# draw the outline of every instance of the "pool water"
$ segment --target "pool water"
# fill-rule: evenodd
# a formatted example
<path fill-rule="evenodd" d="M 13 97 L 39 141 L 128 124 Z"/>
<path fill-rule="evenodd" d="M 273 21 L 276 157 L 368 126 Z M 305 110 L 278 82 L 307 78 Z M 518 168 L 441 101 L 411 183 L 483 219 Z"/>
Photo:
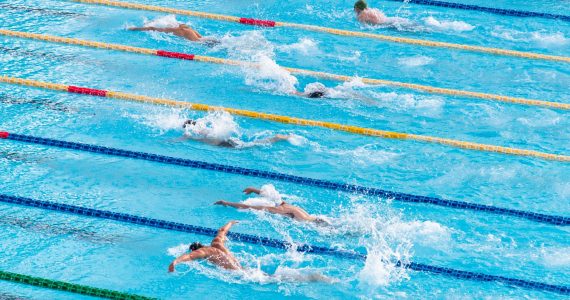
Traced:
<path fill-rule="evenodd" d="M 557 294 L 410 271 L 395 267 L 390 261 L 401 260 L 568 286 L 570 275 L 570 233 L 567 227 L 548 225 L 511 217 L 400 202 L 227 174 L 1 140 L 0 145 L 0 193 L 218 228 L 230 220 L 240 220 L 232 231 L 300 242 L 368 252 L 366 262 L 277 250 L 233 241 L 227 243 L 248 271 L 238 276 L 202 262 L 179 266 L 175 274 L 167 274 L 167 265 L 193 241 L 210 242 L 206 237 L 1 204 L 0 263 L 2 270 L 166 299 L 184 299 L 195 296 L 272 299 L 292 296 L 299 298 L 562 298 Z M 0 71 L 3 75 L 187 101 L 401 132 L 412 133 L 568 155 L 570 147 L 570 114 L 566 111 L 423 93 L 390 87 L 364 85 L 357 77 L 379 78 L 441 87 L 569 103 L 570 69 L 569 64 L 391 43 L 283 28 L 266 29 L 216 21 L 60 1 L 0 1 L 0 28 L 263 63 L 261 70 L 194 62 L 4 37 L 0 38 Z M 361 136 L 318 128 L 297 126 L 232 116 L 217 112 L 205 113 L 0 84 L 0 130 L 23 134 L 153 153 L 374 187 L 402 192 L 564 216 L 570 215 L 570 166 L 563 162 L 458 149 L 435 144 Z M 362 26 L 355 22 L 350 1 L 224 1 L 138 1 L 133 2 L 231 15 L 301 23 L 414 38 L 570 56 L 570 26 L 563 21 L 500 16 L 483 13 L 384 1 L 369 1 L 373 6 L 416 23 L 412 32 Z M 330 217 L 337 225 L 333 228 L 320 228 L 265 213 L 240 211 L 212 205 L 216 200 L 243 201 L 249 198 L 241 193 L 245 187 L 273 184 L 288 200 L 314 214 Z M 186 139 L 181 125 L 187 118 L 210 120 L 220 136 L 231 134 L 249 144 L 277 134 L 295 134 L 293 141 L 233 149 L 217 147 Z M 164 33 L 127 31 L 130 26 L 170 24 L 177 20 L 221 41 L 218 46 L 208 47 Z M 79 299 L 77 295 L 0 282 L 0 298 Z M 570 15 L 570 6 L 554 1 L 529 3 L 527 8 L 512 0 L 493 2 L 493 7 Z M 342 83 L 288 74 L 279 65 L 356 76 L 354 81 Z M 332 98 L 306 99 L 289 94 L 319 81 L 330 89 Z M 284 277 L 318 273 L 337 279 L 337 283 L 298 283 Z M 460 3 L 490 6 L 486 1 L 464 0 Z M 281 280 L 263 276 L 262 272 L 282 274 Z"/>

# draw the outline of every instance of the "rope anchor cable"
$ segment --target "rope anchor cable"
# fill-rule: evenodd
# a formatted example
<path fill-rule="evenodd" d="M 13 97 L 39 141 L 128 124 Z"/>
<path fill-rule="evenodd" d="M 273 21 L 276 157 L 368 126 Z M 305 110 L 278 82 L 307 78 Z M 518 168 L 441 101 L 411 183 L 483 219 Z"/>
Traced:
<path fill-rule="evenodd" d="M 106 219 L 156 228 L 209 236 L 216 236 L 216 229 L 161 220 L 121 213 L 100 210 L 71 205 L 0 194 L 0 202 L 25 206 L 96 218 Z M 570 287 L 539 282 L 473 272 L 454 269 L 413 262 L 407 263 L 396 261 L 395 266 L 417 271 L 447 276 L 460 279 L 486 282 L 493 281 L 528 289 L 533 289 L 565 294 L 570 294 Z M 294 245 L 296 251 L 317 254 L 331 255 L 345 259 L 352 259 L 362 261 L 366 259 L 366 255 L 357 252 L 304 244 L 297 245 L 285 241 L 253 235 L 230 232 L 227 237 L 238 241 L 281 249 L 289 249 Z"/>
<path fill-rule="evenodd" d="M 191 60 L 209 63 L 239 66 L 259 67 L 256 63 L 183 53 L 136 47 L 70 38 L 0 29 L 0 34 L 3 35 L 57 43 L 120 51 L 185 60 Z M 461 90 L 435 87 L 424 85 L 402 82 L 370 78 L 361 78 L 362 82 L 371 85 L 383 85 L 414 90 L 427 93 L 488 100 L 516 104 L 550 108 L 555 109 L 570 110 L 570 104 L 540 100 L 522 98 Z M 351 76 L 342 75 L 288 67 L 282 68 L 292 73 L 330 80 L 341 81 L 349 81 L 355 78 Z"/>
<path fill-rule="evenodd" d="M 50 289 L 89 296 L 111 299 L 122 300 L 152 300 L 157 298 L 153 298 L 109 290 L 76 284 L 60 281 L 53 280 L 4 271 L 0 270 L 0 280 Z M 0 195 L 0 201 L 4 200 L 2 195 Z"/>
<path fill-rule="evenodd" d="M 235 115 L 287 124 L 293 124 L 303 126 L 313 126 L 362 135 L 379 137 L 389 139 L 395 139 L 410 140 L 445 145 L 457 148 L 513 155 L 533 157 L 550 160 L 570 162 L 570 156 L 566 155 L 545 153 L 536 151 L 476 143 L 436 137 L 373 129 L 328 122 L 311 120 L 231 108 L 212 106 L 200 104 L 136 95 L 125 93 L 51 83 L 19 78 L 4 76 L 0 76 L 0 82 L 60 91 L 125 100 L 184 108 L 200 111 L 222 110 Z"/>
<path fill-rule="evenodd" d="M 570 225 L 570 217 L 551 215 L 518 210 L 460 201 L 413 195 L 404 193 L 393 192 L 380 189 L 317 179 L 259 170 L 186 159 L 105 147 L 30 136 L 0 132 L 0 138 L 35 144 L 113 156 L 124 157 L 192 168 L 246 176 L 291 183 L 331 190 L 378 197 L 406 203 L 416 203 L 495 214 L 523 218 L 531 221 L 554 225 L 565 226 Z"/>

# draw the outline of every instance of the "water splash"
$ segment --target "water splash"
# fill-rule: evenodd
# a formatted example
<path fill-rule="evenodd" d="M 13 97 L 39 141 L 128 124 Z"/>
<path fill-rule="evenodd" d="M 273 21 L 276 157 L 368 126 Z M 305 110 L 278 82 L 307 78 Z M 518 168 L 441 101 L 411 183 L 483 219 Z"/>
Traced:
<path fill-rule="evenodd" d="M 177 27 L 182 23 L 177 20 L 175 15 L 167 15 L 165 16 L 159 17 L 152 20 L 144 19 L 144 26 L 147 27 L 168 28 L 172 28 Z"/>
<path fill-rule="evenodd" d="M 434 59 L 430 57 L 421 55 L 417 55 L 415 56 L 400 58 L 398 58 L 398 64 L 408 67 L 418 67 L 428 65 L 433 63 Z"/>
<path fill-rule="evenodd" d="M 492 36 L 500 38 L 509 41 L 518 42 L 533 43 L 546 48 L 553 47 L 561 47 L 566 45 L 570 43 L 570 38 L 568 38 L 561 32 L 548 32 L 544 30 L 531 32 L 526 32 L 509 29 L 505 28 L 501 26 L 496 26 L 491 33 Z"/>
<path fill-rule="evenodd" d="M 438 20 L 432 16 L 430 16 L 426 18 L 425 17 L 424 22 L 427 26 L 440 30 L 454 31 L 458 32 L 471 31 L 476 27 L 463 21 L 452 21 Z"/>
<path fill-rule="evenodd" d="M 195 120 L 196 124 L 192 126 L 187 126 L 185 129 L 185 134 L 191 136 L 197 136 L 208 139 L 220 141 L 224 141 L 229 139 L 233 136 L 240 136 L 240 127 L 235 121 L 232 115 L 224 111 L 214 111 L 209 113 L 205 116 Z"/>
<path fill-rule="evenodd" d="M 300 38 L 298 42 L 292 44 L 279 46 L 277 49 L 280 51 L 290 53 L 297 53 L 303 55 L 311 55 L 315 54 L 319 52 L 318 43 L 308 38 Z"/>
<path fill-rule="evenodd" d="M 260 31 L 249 31 L 237 36 L 229 35 L 224 36 L 221 40 L 221 44 L 215 48 L 226 50 L 231 58 L 254 63 L 258 66 L 242 66 L 241 70 L 245 77 L 245 84 L 258 88 L 262 90 L 271 91 L 279 93 L 288 94 L 295 92 L 299 80 L 289 72 L 278 65 L 275 60 L 275 46 L 265 38 Z"/>

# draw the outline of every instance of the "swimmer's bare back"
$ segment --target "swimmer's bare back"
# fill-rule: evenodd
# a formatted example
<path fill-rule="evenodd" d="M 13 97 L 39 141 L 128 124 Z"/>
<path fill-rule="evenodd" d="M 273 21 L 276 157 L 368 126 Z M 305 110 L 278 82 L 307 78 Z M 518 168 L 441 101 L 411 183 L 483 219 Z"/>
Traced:
<path fill-rule="evenodd" d="M 136 31 L 155 31 L 159 32 L 172 33 L 177 36 L 182 37 L 188 40 L 193 41 L 201 41 L 202 37 L 199 33 L 190 27 L 181 23 L 178 27 L 165 28 L 151 27 L 153 26 L 145 27 L 139 27 L 129 28 L 129 30 Z"/>
<path fill-rule="evenodd" d="M 189 253 L 182 255 L 174 260 L 169 266 L 169 272 L 173 272 L 176 265 L 182 262 L 205 259 L 214 264 L 225 269 L 232 270 L 239 270 L 243 268 L 238 261 L 230 251 L 225 246 L 226 236 L 229 230 L 234 224 L 239 223 L 236 221 L 230 221 L 218 230 L 216 237 L 212 240 L 211 245 L 200 248 Z"/>

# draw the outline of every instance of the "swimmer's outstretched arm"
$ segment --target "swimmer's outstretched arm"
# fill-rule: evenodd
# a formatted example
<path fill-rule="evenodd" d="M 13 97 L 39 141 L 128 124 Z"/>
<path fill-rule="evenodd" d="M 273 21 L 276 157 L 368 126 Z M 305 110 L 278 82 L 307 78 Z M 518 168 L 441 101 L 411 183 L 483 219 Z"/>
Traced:
<path fill-rule="evenodd" d="M 267 208 L 268 207 L 262 206 L 255 206 L 243 204 L 242 203 L 223 201 L 225 200 L 221 200 L 214 203 L 216 205 L 220 205 L 227 206 L 239 209 L 248 209 L 263 210 Z"/>
<path fill-rule="evenodd" d="M 173 28 L 161 28 L 150 26 L 148 27 L 134 27 L 128 28 L 128 30 L 135 31 L 151 31 L 166 32 L 170 33 L 175 31 L 175 29 Z"/>
<path fill-rule="evenodd" d="M 169 265 L 168 272 L 174 272 L 175 268 L 176 265 L 183 262 L 191 261 L 199 259 L 205 258 L 209 255 L 204 251 L 205 250 L 199 249 L 183 255 L 182 255 L 177 258 Z"/>
<path fill-rule="evenodd" d="M 264 211 L 277 214 L 283 214 L 279 209 L 275 207 L 259 206 L 248 205 L 240 203 L 224 201 L 225 200 L 221 200 L 214 203 L 216 205 L 220 205 L 232 207 L 239 209 L 248 209 Z"/>

